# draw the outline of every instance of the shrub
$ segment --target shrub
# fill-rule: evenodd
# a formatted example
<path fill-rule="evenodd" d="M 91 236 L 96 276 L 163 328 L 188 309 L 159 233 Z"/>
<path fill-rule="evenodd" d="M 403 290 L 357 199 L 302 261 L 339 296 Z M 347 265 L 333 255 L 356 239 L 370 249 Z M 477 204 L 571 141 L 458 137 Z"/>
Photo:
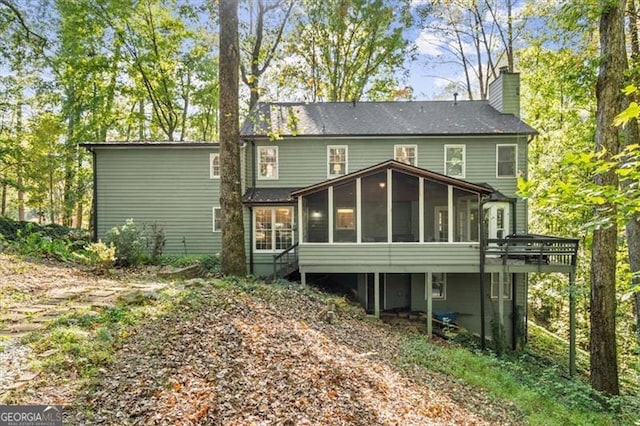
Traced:
<path fill-rule="evenodd" d="M 144 230 L 148 237 L 147 243 L 148 247 L 147 248 L 152 260 L 154 261 L 162 255 L 166 240 L 164 229 L 163 225 L 156 222 L 151 223 L 153 224 L 148 225 L 144 224 Z"/>
<path fill-rule="evenodd" d="M 53 258 L 62 261 L 67 262 L 73 260 L 73 243 L 67 239 L 53 238 L 42 233 L 36 225 L 26 227 L 17 231 L 17 236 L 16 241 L 12 244 L 12 248 L 19 253 L 28 256 Z"/>
<path fill-rule="evenodd" d="M 108 231 L 106 235 L 106 242 L 115 246 L 116 265 L 124 266 L 130 266 L 139 264 L 143 259 L 147 240 L 143 231 L 138 228 L 132 219 L 128 219 L 125 224 L 119 227 L 115 227 Z"/>
<path fill-rule="evenodd" d="M 91 243 L 86 246 L 84 253 L 79 253 L 75 255 L 80 261 L 93 268 L 95 272 L 101 274 L 107 272 L 110 268 L 114 266 L 116 259 L 116 249 L 112 242 L 108 245 L 101 241 L 96 242 L 98 243 Z"/>

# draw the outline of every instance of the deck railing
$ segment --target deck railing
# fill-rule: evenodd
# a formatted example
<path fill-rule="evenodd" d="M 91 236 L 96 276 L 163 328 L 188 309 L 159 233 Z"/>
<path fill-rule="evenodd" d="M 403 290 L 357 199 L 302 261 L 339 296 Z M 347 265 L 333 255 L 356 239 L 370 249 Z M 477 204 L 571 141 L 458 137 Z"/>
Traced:
<path fill-rule="evenodd" d="M 298 243 L 295 243 L 286 249 L 282 252 L 274 256 L 273 265 L 273 279 L 280 278 L 284 277 L 292 273 L 298 269 Z"/>
<path fill-rule="evenodd" d="M 575 266 L 579 241 L 580 240 L 532 234 L 525 235 L 511 235 L 501 239 L 488 239 L 484 250 L 487 258 L 494 258 L 498 257 L 505 263 L 511 261 L 522 261 L 527 264 L 550 265 L 560 265 Z"/>

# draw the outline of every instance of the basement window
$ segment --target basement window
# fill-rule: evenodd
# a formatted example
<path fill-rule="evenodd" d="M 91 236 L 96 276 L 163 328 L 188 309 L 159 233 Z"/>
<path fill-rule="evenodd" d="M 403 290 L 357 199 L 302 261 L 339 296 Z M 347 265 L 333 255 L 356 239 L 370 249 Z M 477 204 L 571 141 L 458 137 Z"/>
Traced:
<path fill-rule="evenodd" d="M 500 273 L 491 273 L 491 298 L 497 300 L 499 293 L 499 285 Z M 506 300 L 510 300 L 512 297 L 512 274 L 506 273 L 508 274 L 504 274 L 505 279 L 503 293 L 503 298 Z"/>

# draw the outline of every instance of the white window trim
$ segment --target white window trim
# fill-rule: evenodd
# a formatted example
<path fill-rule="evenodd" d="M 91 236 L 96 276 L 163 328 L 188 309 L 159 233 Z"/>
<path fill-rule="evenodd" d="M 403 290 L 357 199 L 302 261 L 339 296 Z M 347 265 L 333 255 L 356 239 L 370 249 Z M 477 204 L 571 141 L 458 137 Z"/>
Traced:
<path fill-rule="evenodd" d="M 445 144 L 444 147 L 444 174 L 451 177 L 458 178 L 465 178 L 466 172 L 466 144 Z M 461 175 L 449 175 L 447 172 L 447 165 L 448 163 L 447 152 L 449 148 L 462 148 L 462 171 Z"/>
<path fill-rule="evenodd" d="M 256 231 L 256 209 L 253 209 L 252 216 L 253 214 L 253 229 L 251 230 L 252 234 L 253 246 L 252 248 L 254 252 L 259 253 L 279 253 L 285 249 L 276 249 L 275 230 L 274 226 L 275 222 L 276 209 L 281 208 L 287 208 L 291 210 L 291 216 L 292 220 L 291 227 L 291 233 L 292 243 L 295 242 L 295 223 L 294 218 L 295 210 L 293 206 L 288 205 L 286 206 L 261 206 L 258 208 L 263 208 L 271 210 L 271 222 L 272 226 L 271 231 L 271 241 L 272 249 L 258 249 L 256 245 L 255 233 Z"/>
<path fill-rule="evenodd" d="M 210 175 L 210 179 L 219 179 L 220 177 L 220 166 L 221 168 L 220 161 L 220 154 L 218 153 L 210 153 L 209 157 Z M 217 174 L 214 173 L 213 162 L 216 157 L 218 158 L 218 163 L 219 173 Z"/>
<path fill-rule="evenodd" d="M 418 149 L 417 145 L 405 144 L 396 144 L 398 145 L 394 145 L 393 152 L 393 157 L 395 161 L 399 161 L 396 156 L 396 150 L 403 147 L 408 148 L 413 148 L 414 152 L 414 156 L 415 164 L 413 164 L 414 167 L 418 167 Z"/>
<path fill-rule="evenodd" d="M 499 281 L 500 273 L 495 272 L 491 274 L 491 300 L 498 300 L 499 298 L 498 290 L 499 286 Z M 510 286 L 508 291 L 509 297 L 504 297 L 503 295 L 503 300 L 511 300 L 513 293 L 513 281 L 511 273 L 505 273 L 506 279 L 505 286 L 506 286 Z M 505 287 L 506 291 L 507 287 Z"/>
<path fill-rule="evenodd" d="M 443 287 L 442 296 L 437 296 L 433 291 L 433 283 L 435 280 L 433 279 L 433 275 L 437 274 L 436 273 L 432 273 L 432 280 L 431 284 L 432 288 L 432 300 L 437 300 L 439 301 L 446 300 L 447 288 L 447 273 L 442 273 L 443 277 Z"/>
<path fill-rule="evenodd" d="M 518 171 L 518 144 L 496 144 L 496 178 L 500 179 L 504 179 L 513 178 L 517 177 Z M 515 147 L 515 162 L 514 175 L 503 176 L 499 175 L 499 151 L 500 147 Z"/>
<path fill-rule="evenodd" d="M 332 179 L 338 177 L 343 176 L 349 173 L 349 164 L 348 145 L 327 145 L 327 155 L 326 159 L 327 167 L 327 178 Z M 345 151 L 345 170 L 343 174 L 333 174 L 331 170 L 331 159 L 330 157 L 331 149 L 338 149 L 342 147 Z"/>
<path fill-rule="evenodd" d="M 258 147 L 257 154 L 257 180 L 279 180 L 279 150 L 277 146 L 262 146 Z M 261 171 L 261 150 L 273 149 L 275 152 L 275 173 L 273 177 L 261 176 L 260 169 Z"/>
<path fill-rule="evenodd" d="M 222 231 L 222 226 L 221 224 L 220 229 L 216 229 L 216 219 L 218 219 L 218 215 L 220 215 L 220 220 L 222 219 L 221 214 L 221 207 L 213 207 L 212 210 L 212 229 L 214 233 L 217 233 Z"/>

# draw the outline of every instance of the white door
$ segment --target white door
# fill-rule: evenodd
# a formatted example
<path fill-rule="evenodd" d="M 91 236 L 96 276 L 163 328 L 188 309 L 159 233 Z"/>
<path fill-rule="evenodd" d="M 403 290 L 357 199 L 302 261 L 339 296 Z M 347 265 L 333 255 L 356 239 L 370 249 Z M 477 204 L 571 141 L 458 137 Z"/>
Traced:
<path fill-rule="evenodd" d="M 488 239 L 504 238 L 512 232 L 510 226 L 511 222 L 510 215 L 510 203 L 506 202 L 492 202 L 486 204 L 484 208 L 485 224 L 485 229 Z"/>

